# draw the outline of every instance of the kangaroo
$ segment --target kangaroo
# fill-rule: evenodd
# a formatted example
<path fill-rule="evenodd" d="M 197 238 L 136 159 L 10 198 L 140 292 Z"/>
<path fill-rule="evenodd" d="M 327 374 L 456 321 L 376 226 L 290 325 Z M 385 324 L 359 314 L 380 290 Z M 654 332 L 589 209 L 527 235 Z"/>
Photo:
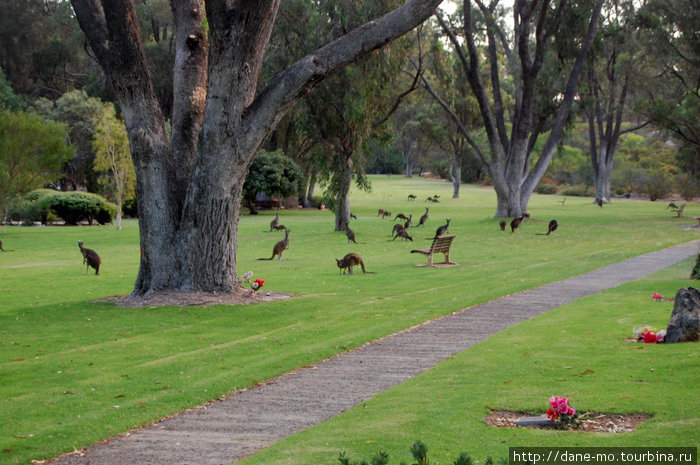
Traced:
<path fill-rule="evenodd" d="M 277 254 L 278 260 L 280 260 L 283 252 L 288 249 L 289 245 L 289 234 L 291 231 L 290 229 L 286 229 L 285 234 L 285 238 L 281 241 L 277 242 L 274 246 L 272 256 L 269 258 L 260 258 L 257 260 L 272 260 Z"/>
<path fill-rule="evenodd" d="M 548 235 L 556 231 L 558 227 L 558 223 L 556 219 L 554 219 L 550 221 L 548 227 L 548 232 L 545 234 Z"/>
<path fill-rule="evenodd" d="M 351 212 L 350 215 L 351 218 L 357 220 L 357 216 L 355 215 Z"/>
<path fill-rule="evenodd" d="M 384 213 L 384 210 L 382 209 L 378 209 L 378 216 L 379 216 L 383 217 Z"/>
<path fill-rule="evenodd" d="M 677 210 L 680 208 L 674 202 L 670 202 L 666 208 L 667 209 Z"/>
<path fill-rule="evenodd" d="M 391 235 L 393 236 L 397 234 L 398 231 L 404 229 L 402 224 L 400 223 L 395 223 Z"/>
<path fill-rule="evenodd" d="M 419 220 L 419 224 L 415 227 L 425 226 L 424 225 L 428 218 L 429 217 L 428 212 L 429 208 L 427 206 L 425 214 L 422 215 Z"/>
<path fill-rule="evenodd" d="M 398 237 L 401 237 L 403 241 L 404 240 L 407 239 L 411 241 L 412 241 L 412 237 L 409 235 L 405 229 L 402 228 L 397 230 L 396 234 L 392 240 L 394 240 Z"/>
<path fill-rule="evenodd" d="M 446 219 L 446 224 L 437 228 L 436 233 L 433 239 L 446 234 L 448 232 L 451 219 Z"/>
<path fill-rule="evenodd" d="M 356 240 L 356 236 L 354 232 L 349 227 L 349 225 L 346 225 L 346 229 L 345 230 L 348 241 L 348 244 L 351 240 L 353 243 L 357 243 Z"/>
<path fill-rule="evenodd" d="M 403 213 L 400 213 L 395 216 L 394 221 L 396 221 L 396 219 L 408 220 L 408 216 L 407 218 Z"/>
<path fill-rule="evenodd" d="M 412 194 L 409 194 L 408 197 L 408 201 L 414 201 L 416 199 L 416 195 Z"/>
<path fill-rule="evenodd" d="M 270 226 L 270 232 L 274 230 L 278 226 L 279 222 L 279 211 L 277 210 L 275 218 L 271 221 Z"/>
<path fill-rule="evenodd" d="M 505 221 L 500 221 L 499 223 L 500 229 L 501 231 L 505 231 L 507 224 L 507 222 Z"/>
<path fill-rule="evenodd" d="M 286 226 L 284 225 L 276 225 L 272 228 L 277 231 L 286 230 Z"/>
<path fill-rule="evenodd" d="M 412 215 L 409 215 L 409 217 L 404 224 L 404 229 L 408 229 L 411 225 L 412 223 Z"/>
<path fill-rule="evenodd" d="M 2 241 L 0 241 L 0 251 L 5 252 L 5 251 L 2 246 Z"/>
<path fill-rule="evenodd" d="M 340 270 L 341 274 L 345 274 L 344 270 L 347 269 L 347 274 L 352 275 L 353 273 L 353 266 L 360 265 L 364 275 L 366 273 L 364 264 L 360 256 L 354 253 L 349 253 L 341 259 L 336 259 L 337 265 Z"/>
<path fill-rule="evenodd" d="M 90 267 L 95 268 L 95 275 L 99 275 L 99 270 L 101 263 L 101 259 L 99 255 L 94 250 L 83 247 L 83 241 L 78 241 L 79 248 L 84 258 L 83 264 L 87 264 L 86 269 L 86 276 Z"/>
<path fill-rule="evenodd" d="M 510 224 L 511 229 L 511 233 L 512 233 L 516 232 L 514 231 L 519 228 L 522 222 L 525 217 L 529 217 L 529 214 L 525 213 L 524 212 L 521 216 L 513 219 Z"/>
<path fill-rule="evenodd" d="M 384 211 L 382 216 L 382 220 L 385 217 L 391 217 L 392 213 L 388 211 Z"/>

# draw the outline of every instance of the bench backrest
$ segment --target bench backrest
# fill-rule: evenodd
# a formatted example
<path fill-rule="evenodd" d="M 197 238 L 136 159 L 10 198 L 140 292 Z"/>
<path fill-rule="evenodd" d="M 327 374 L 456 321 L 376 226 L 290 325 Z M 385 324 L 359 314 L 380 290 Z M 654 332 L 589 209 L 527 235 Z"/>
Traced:
<path fill-rule="evenodd" d="M 435 253 L 438 252 L 445 252 L 449 251 L 452 242 L 456 235 L 447 235 L 445 236 L 439 236 L 434 238 L 431 247 L 431 252 Z"/>

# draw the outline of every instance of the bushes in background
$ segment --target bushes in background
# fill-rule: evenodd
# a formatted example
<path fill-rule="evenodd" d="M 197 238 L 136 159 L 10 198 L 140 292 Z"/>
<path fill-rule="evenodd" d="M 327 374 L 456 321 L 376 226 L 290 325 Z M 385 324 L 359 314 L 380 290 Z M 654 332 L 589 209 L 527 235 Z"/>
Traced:
<path fill-rule="evenodd" d="M 67 225 L 75 225 L 83 220 L 91 224 L 94 220 L 100 224 L 109 224 L 116 215 L 117 207 L 97 194 L 73 191 L 69 192 L 62 192 L 45 189 L 40 189 L 31 192 L 13 201 L 8 212 L 9 218 L 15 221 L 26 221 L 30 222 L 42 220 L 42 212 L 49 215 L 54 214 L 64 220 Z"/>

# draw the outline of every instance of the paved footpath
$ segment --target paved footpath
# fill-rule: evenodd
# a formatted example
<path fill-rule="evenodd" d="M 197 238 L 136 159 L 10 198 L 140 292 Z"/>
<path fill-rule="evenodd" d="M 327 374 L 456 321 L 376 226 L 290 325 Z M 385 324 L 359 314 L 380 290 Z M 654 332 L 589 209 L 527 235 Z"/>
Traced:
<path fill-rule="evenodd" d="M 90 447 L 80 453 L 61 457 L 52 463 L 64 465 L 136 465 L 159 464 L 228 465 L 288 436 L 326 420 L 374 395 L 422 373 L 449 357 L 511 326 L 567 303 L 637 279 L 667 267 L 698 253 L 699 240 L 630 259 L 578 276 L 498 299 L 460 311 L 420 325 L 234 394 L 206 406 L 192 409 L 149 426 Z"/>

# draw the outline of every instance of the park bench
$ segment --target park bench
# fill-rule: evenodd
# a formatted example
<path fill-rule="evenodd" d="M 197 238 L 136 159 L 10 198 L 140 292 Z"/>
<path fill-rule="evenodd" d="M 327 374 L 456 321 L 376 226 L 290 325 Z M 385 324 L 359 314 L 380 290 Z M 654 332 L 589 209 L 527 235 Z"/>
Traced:
<path fill-rule="evenodd" d="M 457 264 L 450 261 L 450 249 L 453 239 L 457 236 L 453 235 L 447 235 L 443 236 L 438 236 L 434 238 L 430 248 L 422 249 L 417 249 L 411 250 L 411 253 L 419 253 L 428 256 L 428 263 L 415 265 L 419 267 L 448 266 L 453 266 Z M 438 263 L 433 263 L 433 255 L 436 253 L 443 253 L 446 261 Z"/>

